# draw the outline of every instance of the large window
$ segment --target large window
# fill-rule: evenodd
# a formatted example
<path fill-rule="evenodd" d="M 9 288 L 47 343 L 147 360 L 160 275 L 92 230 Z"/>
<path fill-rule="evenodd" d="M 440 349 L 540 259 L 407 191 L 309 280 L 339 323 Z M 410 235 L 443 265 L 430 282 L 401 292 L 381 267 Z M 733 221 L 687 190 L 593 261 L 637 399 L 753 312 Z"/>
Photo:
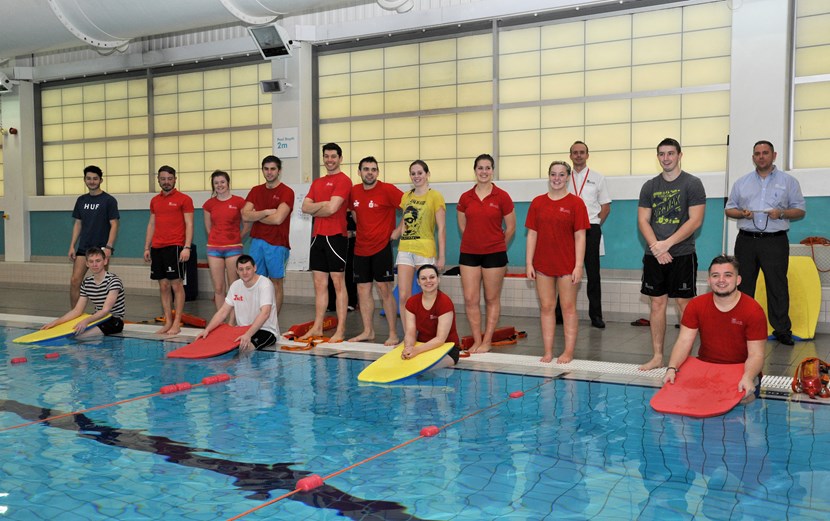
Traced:
<path fill-rule="evenodd" d="M 610 175 L 650 174 L 656 170 L 655 145 L 667 135 L 679 139 L 684 146 L 684 167 L 696 172 L 725 170 L 729 107 L 731 13 L 723 1 L 686 7 L 500 29 L 495 37 L 485 34 L 326 55 L 318 57 L 320 140 L 340 142 L 351 164 L 372 153 L 384 163 L 387 181 L 407 182 L 406 164 L 417 157 L 430 162 L 433 180 L 450 181 L 469 179 L 472 158 L 480 153 L 498 150 L 501 179 L 539 178 L 551 158 L 567 159 L 569 147 L 574 140 L 585 140 L 590 145 L 592 166 Z"/>
<path fill-rule="evenodd" d="M 792 167 L 797 168 L 813 168 L 830 166 L 830 159 L 826 153 L 830 145 L 830 127 L 827 122 L 830 118 L 830 3 L 825 0 L 798 0 L 796 16 L 794 74 L 792 150 Z"/>
<path fill-rule="evenodd" d="M 156 74 L 149 77 L 45 88 L 41 92 L 44 195 L 80 194 L 86 191 L 82 177 L 83 167 L 91 163 L 100 166 L 104 172 L 104 189 L 113 193 L 145 193 L 155 187 L 154 174 L 161 165 L 168 164 L 177 169 L 181 190 L 209 190 L 209 173 L 216 169 L 230 171 L 236 186 L 250 186 L 257 183 L 259 158 L 271 151 L 271 97 L 260 94 L 259 79 L 270 79 L 270 62 L 258 64 L 173 74 Z"/>

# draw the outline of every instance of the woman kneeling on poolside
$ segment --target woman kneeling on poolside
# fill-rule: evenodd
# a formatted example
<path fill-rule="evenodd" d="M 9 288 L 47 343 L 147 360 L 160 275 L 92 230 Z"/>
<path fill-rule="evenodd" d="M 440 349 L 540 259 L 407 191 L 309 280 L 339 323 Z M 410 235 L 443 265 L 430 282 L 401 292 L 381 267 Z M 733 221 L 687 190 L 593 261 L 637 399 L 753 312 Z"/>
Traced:
<path fill-rule="evenodd" d="M 420 267 L 417 272 L 417 280 L 423 292 L 413 296 L 407 300 L 404 311 L 407 316 L 404 322 L 405 328 L 404 348 L 401 356 L 405 360 L 439 347 L 448 342 L 455 344 L 444 358 L 433 367 L 448 367 L 456 364 L 459 359 L 459 338 L 456 327 L 455 312 L 452 300 L 444 293 L 438 290 L 439 278 L 437 266 L 429 264 Z M 416 347 L 416 341 L 422 343 Z"/>

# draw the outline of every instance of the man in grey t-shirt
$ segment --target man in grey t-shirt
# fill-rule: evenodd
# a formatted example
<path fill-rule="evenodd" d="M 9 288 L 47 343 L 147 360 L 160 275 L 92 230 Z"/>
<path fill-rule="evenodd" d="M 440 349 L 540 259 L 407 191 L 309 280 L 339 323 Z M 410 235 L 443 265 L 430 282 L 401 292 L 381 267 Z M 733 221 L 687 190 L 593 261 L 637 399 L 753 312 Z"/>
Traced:
<path fill-rule="evenodd" d="M 641 189 L 638 206 L 638 227 L 647 245 L 643 259 L 643 271 L 641 293 L 650 297 L 650 322 L 653 351 L 652 359 L 640 366 L 640 370 L 648 370 L 662 366 L 663 351 L 666 327 L 666 312 L 669 298 L 675 298 L 681 318 L 687 302 L 696 295 L 696 281 L 697 262 L 694 233 L 703 223 L 706 199 L 704 187 L 699 179 L 681 170 L 680 165 L 682 154 L 679 142 L 671 138 L 666 138 L 657 146 L 657 156 L 663 170 L 661 174 L 647 181 Z"/>

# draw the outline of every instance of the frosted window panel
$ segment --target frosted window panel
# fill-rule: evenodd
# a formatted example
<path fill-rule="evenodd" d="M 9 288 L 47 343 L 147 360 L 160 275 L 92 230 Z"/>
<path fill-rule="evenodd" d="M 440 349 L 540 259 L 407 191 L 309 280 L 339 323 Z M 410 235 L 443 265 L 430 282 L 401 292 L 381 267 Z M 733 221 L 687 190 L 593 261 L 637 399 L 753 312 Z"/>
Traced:
<path fill-rule="evenodd" d="M 822 139 L 824 140 L 806 141 L 796 141 L 793 145 L 793 159 L 795 168 L 824 168 L 828 166 L 827 150 L 830 149 L 830 139 Z"/>
<path fill-rule="evenodd" d="M 134 139 L 129 141 L 130 153 L 132 155 L 147 155 L 149 148 L 149 142 L 145 139 Z"/>
<path fill-rule="evenodd" d="M 608 151 L 596 151 L 591 147 L 590 158 L 590 166 L 603 174 L 611 176 L 626 175 L 630 173 L 631 153 L 628 149 L 624 150 Z"/>
<path fill-rule="evenodd" d="M 230 91 L 227 89 L 216 89 L 212 90 L 204 91 L 204 108 L 206 109 L 221 108 L 230 107 Z"/>
<path fill-rule="evenodd" d="M 387 92 L 383 95 L 387 114 L 391 114 L 395 113 L 417 111 L 420 106 L 420 90 L 409 90 L 405 91 L 399 91 Z"/>
<path fill-rule="evenodd" d="M 41 114 L 41 120 L 42 124 L 46 125 L 58 123 L 62 123 L 62 107 L 50 107 L 42 109 Z"/>
<path fill-rule="evenodd" d="M 374 156 L 379 160 L 377 157 L 383 149 L 383 140 L 372 140 L 370 141 L 366 141 L 352 142 L 351 147 L 351 151 L 354 158 L 358 163 L 363 157 Z M 355 166 L 355 171 L 358 169 Z"/>
<path fill-rule="evenodd" d="M 824 15 L 807 17 L 798 19 L 796 35 L 796 47 L 803 47 L 830 44 L 830 13 Z"/>
<path fill-rule="evenodd" d="M 384 86 L 383 79 L 383 71 L 377 70 L 351 74 L 351 94 L 362 94 L 382 91 Z"/>
<path fill-rule="evenodd" d="M 97 84 L 95 85 L 87 85 L 83 86 L 83 95 L 84 103 L 87 103 L 99 101 L 104 101 L 105 97 L 105 88 L 103 84 Z"/>
<path fill-rule="evenodd" d="M 42 107 L 59 107 L 62 102 L 62 89 L 55 89 L 53 90 L 45 90 L 41 92 L 41 101 Z"/>
<path fill-rule="evenodd" d="M 63 177 L 63 163 L 59 161 L 48 161 L 44 163 L 44 179 L 54 179 Z"/>
<path fill-rule="evenodd" d="M 796 50 L 796 77 L 825 74 L 830 73 L 830 45 L 810 48 L 800 49 Z"/>
<path fill-rule="evenodd" d="M 236 86 L 255 85 L 258 81 L 258 69 L 256 65 L 250 65 L 248 66 L 237 67 L 230 69 L 230 86 Z"/>
<path fill-rule="evenodd" d="M 394 90 L 410 89 L 419 87 L 420 83 L 419 66 L 408 66 L 406 67 L 399 67 L 383 71 L 384 77 L 384 86 L 387 91 Z"/>
<path fill-rule="evenodd" d="M 632 91 L 636 92 L 658 90 L 673 89 L 681 87 L 681 63 L 661 63 L 663 64 L 645 65 L 632 67 Z"/>
<path fill-rule="evenodd" d="M 49 142 L 58 141 L 62 140 L 62 125 L 57 124 L 55 125 L 44 125 L 42 128 L 42 138 L 44 142 Z"/>
<path fill-rule="evenodd" d="M 456 45 L 457 51 L 457 58 L 460 60 L 469 58 L 486 57 L 492 56 L 493 41 L 491 34 L 483 34 L 479 35 L 475 35 L 458 38 Z"/>
<path fill-rule="evenodd" d="M 656 157 L 656 148 L 647 148 L 649 149 L 631 150 L 631 175 L 646 175 L 653 176 L 662 171 Z M 653 143 L 654 147 L 667 136 L 663 136 Z"/>
<path fill-rule="evenodd" d="M 399 67 L 418 64 L 419 60 L 419 49 L 418 44 L 410 44 L 408 45 L 401 45 L 389 47 L 384 49 L 384 63 L 386 68 Z"/>
<path fill-rule="evenodd" d="M 419 44 L 420 48 L 420 63 L 422 64 L 456 60 L 456 39 L 448 39 L 430 42 L 426 42 Z"/>
<path fill-rule="evenodd" d="M 729 114 L 730 106 L 729 91 L 714 92 L 690 94 L 682 95 L 682 111 L 684 118 L 693 118 L 711 116 L 720 116 Z"/>
<path fill-rule="evenodd" d="M 67 123 L 63 125 L 63 133 L 64 139 L 69 140 L 84 139 L 84 124 L 79 122 L 80 123 Z"/>
<path fill-rule="evenodd" d="M 796 2 L 797 12 L 797 17 L 827 13 L 830 13 L 830 5 L 824 0 L 800 0 Z"/>
<path fill-rule="evenodd" d="M 651 121 L 632 124 L 632 140 L 631 147 L 635 149 L 648 149 L 652 151 L 656 154 L 656 147 L 658 143 L 668 136 L 680 136 L 680 122 L 677 120 L 668 120 L 666 121 Z"/>
<path fill-rule="evenodd" d="M 106 191 L 113 193 L 129 193 L 130 187 L 129 178 L 125 176 L 115 176 L 113 177 L 107 177 L 106 184 Z"/>
<path fill-rule="evenodd" d="M 500 180 L 533 179 L 540 178 L 548 174 L 542 170 L 545 169 L 541 164 L 539 155 L 515 156 L 506 156 L 502 155 L 499 159 L 498 171 Z M 540 182 L 540 195 L 545 190 Z"/>
<path fill-rule="evenodd" d="M 246 131 L 236 131 L 230 133 L 231 139 L 230 146 L 231 150 L 249 148 L 258 142 L 257 130 L 248 130 Z"/>
<path fill-rule="evenodd" d="M 81 178 L 82 176 L 83 169 L 86 165 L 85 160 L 79 159 L 68 161 L 64 161 L 63 166 L 64 167 L 63 174 L 63 178 Z"/>
<path fill-rule="evenodd" d="M 351 140 L 350 133 L 350 123 L 347 122 L 343 123 L 333 123 L 321 125 L 319 130 L 320 134 L 320 142 L 324 143 L 331 142 L 345 142 Z"/>
<path fill-rule="evenodd" d="M 729 117 L 714 117 L 712 118 L 686 119 L 681 124 L 681 137 L 680 141 L 684 147 L 689 146 L 717 144 L 726 144 L 729 132 Z"/>
<path fill-rule="evenodd" d="M 257 110 L 259 123 L 261 125 L 270 125 L 272 121 L 273 117 L 273 110 L 272 105 L 269 104 L 265 105 L 259 105 Z"/>
<path fill-rule="evenodd" d="M 521 78 L 531 76 L 538 76 L 540 71 L 540 55 L 539 51 L 530 51 L 526 52 L 506 55 L 501 55 L 499 62 L 499 77 L 504 79 L 507 78 Z"/>
<path fill-rule="evenodd" d="M 469 133 L 488 132 L 492 132 L 493 127 L 492 112 L 488 111 L 483 112 L 470 112 L 458 114 L 456 118 L 457 127 L 457 131 L 462 134 Z"/>
<path fill-rule="evenodd" d="M 191 92 L 178 95 L 178 103 L 179 111 L 184 112 L 190 111 L 203 110 L 204 106 L 203 101 L 203 96 L 202 92 Z"/>
<path fill-rule="evenodd" d="M 470 107 L 484 105 L 492 105 L 493 99 L 493 86 L 492 82 L 484 82 L 480 83 L 458 85 L 458 100 L 458 107 Z"/>
<path fill-rule="evenodd" d="M 683 7 L 683 31 L 692 31 L 714 27 L 727 27 L 731 26 L 732 20 L 731 11 L 727 2 L 715 2 L 700 5 Z"/>
<path fill-rule="evenodd" d="M 258 107 L 254 106 L 249 106 L 247 107 L 237 107 L 230 111 L 231 119 L 231 127 L 249 126 L 258 125 Z"/>
<path fill-rule="evenodd" d="M 113 141 L 108 141 L 106 144 L 106 156 L 111 157 L 125 157 L 129 155 L 129 142 L 125 140 L 115 140 Z M 122 171 L 126 171 L 125 167 Z"/>
<path fill-rule="evenodd" d="M 538 101 L 540 98 L 540 78 L 536 77 L 519 79 L 505 80 L 500 82 L 499 92 L 500 102 L 504 104 L 531 101 Z"/>
<path fill-rule="evenodd" d="M 62 105 L 66 106 L 74 104 L 79 104 L 83 102 L 83 92 L 82 87 L 71 87 L 69 88 L 62 89 Z"/>
<path fill-rule="evenodd" d="M 178 96 L 174 93 L 169 95 L 155 96 L 154 101 L 154 110 L 155 114 L 168 114 L 178 112 Z"/>
<path fill-rule="evenodd" d="M 456 117 L 453 113 L 449 115 L 431 116 L 425 116 L 420 119 L 420 135 L 423 136 L 456 135 Z"/>
<path fill-rule="evenodd" d="M 108 119 L 117 118 L 123 118 L 129 116 L 128 104 L 128 100 L 119 100 L 115 101 L 110 101 L 106 102 L 106 116 Z"/>
<path fill-rule="evenodd" d="M 502 31 L 499 34 L 499 52 L 502 57 L 509 54 L 538 50 L 540 47 L 540 29 L 537 27 L 518 29 Z"/>
<path fill-rule="evenodd" d="M 212 171 L 217 169 L 226 171 L 230 169 L 231 161 L 231 155 L 230 151 L 225 150 L 223 151 L 219 151 L 205 152 L 204 157 L 205 164 L 207 168 L 205 169 Z M 232 179 L 232 185 L 237 188 L 247 186 L 245 185 L 240 185 L 236 179 Z"/>
<path fill-rule="evenodd" d="M 70 105 L 62 107 L 62 120 L 65 122 L 78 122 L 84 120 L 83 115 L 83 105 Z"/>
<path fill-rule="evenodd" d="M 717 172 L 724 172 L 726 167 L 726 157 L 727 151 L 725 145 L 705 146 L 688 146 L 683 144 L 683 152 L 682 165 L 684 170 L 694 173 Z"/>
<path fill-rule="evenodd" d="M 572 104 L 566 104 L 546 106 L 541 108 L 542 127 L 552 127 L 581 126 L 584 124 L 585 112 L 585 107 L 583 103 L 574 103 Z"/>
<path fill-rule="evenodd" d="M 351 116 L 359 116 L 381 114 L 384 112 L 383 101 L 384 103 L 384 96 L 380 93 L 375 94 L 369 94 L 352 96 L 351 101 L 352 105 Z"/>
<path fill-rule="evenodd" d="M 195 73 L 181 74 L 178 78 L 178 92 L 202 91 L 204 82 L 203 80 L 203 72 L 193 72 Z"/>
<path fill-rule="evenodd" d="M 443 62 L 437 63 L 421 65 L 420 70 L 420 83 L 421 87 L 427 87 L 448 85 L 452 85 L 456 83 L 456 62 Z"/>
<path fill-rule="evenodd" d="M 809 109 L 824 108 L 830 108 L 830 82 L 795 85 L 794 107 L 796 111 Z"/>
<path fill-rule="evenodd" d="M 42 150 L 43 158 L 45 162 L 59 161 L 63 159 L 63 145 L 43 145 Z"/>
<path fill-rule="evenodd" d="M 190 112 L 179 114 L 179 130 L 184 132 L 204 129 L 203 114 L 202 112 Z"/>
<path fill-rule="evenodd" d="M 259 146 L 263 148 L 269 149 L 273 148 L 273 134 L 271 129 L 258 129 L 259 142 Z"/>
<path fill-rule="evenodd" d="M 250 169 L 243 170 L 234 170 L 233 177 L 234 184 L 243 187 L 252 187 L 257 184 L 260 184 L 259 181 L 260 170 Z"/>
<path fill-rule="evenodd" d="M 636 99 L 632 99 L 632 121 L 643 121 L 672 120 L 680 118 L 681 110 L 681 96 L 661 96 L 655 97 Z"/>
<path fill-rule="evenodd" d="M 320 76 L 326 76 L 347 73 L 350 71 L 350 55 L 347 53 L 343 53 L 339 54 L 318 56 L 318 67 Z"/>
<path fill-rule="evenodd" d="M 582 97 L 585 93 L 584 89 L 585 75 L 581 72 L 576 73 L 569 73 L 542 77 L 542 99 L 562 99 Z"/>
<path fill-rule="evenodd" d="M 187 135 L 178 137 L 179 143 L 179 152 L 200 152 L 204 150 L 204 139 L 202 135 Z"/>
<path fill-rule="evenodd" d="M 795 112 L 793 133 L 796 140 L 815 139 L 826 138 L 830 133 L 830 129 L 827 122 L 830 121 L 830 109 L 815 109 L 817 110 Z"/>
<path fill-rule="evenodd" d="M 446 86 L 444 87 L 437 87 L 421 89 L 421 110 L 427 110 L 456 107 L 456 86 Z"/>
<path fill-rule="evenodd" d="M 335 98 L 319 99 L 318 104 L 319 114 L 321 119 L 326 119 L 346 117 L 350 116 L 350 99 L 347 97 L 339 97 Z"/>
<path fill-rule="evenodd" d="M 384 173 L 385 181 L 387 182 L 396 184 L 404 190 L 411 188 L 410 178 L 408 172 L 408 167 L 411 161 L 400 161 L 396 162 L 386 161 L 385 164 Z"/>
<path fill-rule="evenodd" d="M 412 161 L 420 157 L 420 152 L 418 146 L 420 141 L 416 138 L 406 138 L 404 139 L 386 139 L 384 149 L 384 156 L 386 161 Z"/>
<path fill-rule="evenodd" d="M 230 71 L 227 69 L 217 69 L 217 70 L 204 71 L 204 88 L 207 89 L 226 88 L 230 86 Z"/>
<path fill-rule="evenodd" d="M 143 116 L 147 115 L 147 102 L 145 97 L 140 99 L 132 99 L 128 100 L 128 112 L 129 116 Z"/>
<path fill-rule="evenodd" d="M 727 56 L 722 58 L 713 58 L 689 61 L 684 61 L 682 67 L 683 87 L 713 84 L 728 83 L 730 80 L 730 60 Z"/>
<path fill-rule="evenodd" d="M 155 152 L 158 154 L 164 154 L 177 153 L 179 149 L 179 142 L 178 137 L 174 136 L 170 137 L 160 137 L 155 139 Z"/>
<path fill-rule="evenodd" d="M 83 119 L 88 122 L 105 119 L 105 103 L 101 102 L 94 103 L 88 103 L 83 105 Z M 115 117 L 114 113 L 111 117 Z"/>
<path fill-rule="evenodd" d="M 351 73 L 370 70 L 381 69 L 384 67 L 383 54 L 383 49 L 369 49 L 371 50 L 356 51 L 351 53 Z"/>
<path fill-rule="evenodd" d="M 499 133 L 499 147 L 501 155 L 515 155 L 538 154 L 540 151 L 540 130 L 524 130 L 522 131 L 504 131 Z"/>
<path fill-rule="evenodd" d="M 600 18 L 586 21 L 586 43 L 606 42 L 616 40 L 627 40 L 631 38 L 631 15 L 622 15 L 605 18 Z"/>
<path fill-rule="evenodd" d="M 549 25 L 541 28 L 541 48 L 545 49 L 572 46 L 581 46 L 584 44 L 585 32 L 585 23 L 582 21 L 575 22 Z"/>
<path fill-rule="evenodd" d="M 148 182 L 146 178 L 142 175 L 130 175 L 129 180 L 129 189 L 130 193 L 144 193 L 148 192 Z"/>
<path fill-rule="evenodd" d="M 632 42 L 632 64 L 637 65 L 677 61 L 681 60 L 682 39 L 680 34 L 672 34 L 671 35 L 657 36 L 637 39 Z"/>
<path fill-rule="evenodd" d="M 44 195 L 63 195 L 63 179 L 48 179 L 44 181 Z"/>
<path fill-rule="evenodd" d="M 114 82 L 105 84 L 105 94 L 106 100 L 111 100 L 126 99 L 128 96 L 128 86 L 127 82 Z"/>
<path fill-rule="evenodd" d="M 177 173 L 177 187 L 180 191 L 184 192 L 201 191 L 206 189 L 206 183 L 199 173 L 191 172 L 185 172 L 181 171 Z"/>
<path fill-rule="evenodd" d="M 541 132 L 541 153 L 544 155 L 551 155 L 557 152 L 561 152 L 566 156 L 561 159 L 570 161 L 567 157 L 567 152 L 575 140 L 584 140 L 583 128 L 578 127 L 566 128 L 544 129 Z M 595 145 L 589 142 L 588 144 L 592 151 Z"/>
<path fill-rule="evenodd" d="M 129 162 L 127 157 L 109 157 L 107 160 L 107 170 L 105 173 L 105 179 L 110 185 L 114 175 L 115 176 L 119 176 L 128 172 L 129 168 Z"/>
<path fill-rule="evenodd" d="M 585 46 L 585 70 L 607 69 L 614 67 L 626 66 L 631 64 L 631 42 L 627 40 L 594 44 Z"/>
<path fill-rule="evenodd" d="M 683 60 L 713 57 L 729 55 L 731 46 L 731 28 L 716 29 L 686 33 L 683 34 Z"/>
<path fill-rule="evenodd" d="M 204 113 L 204 127 L 207 129 L 226 128 L 230 126 L 230 116 L 231 112 L 230 109 L 216 109 L 212 110 L 206 110 Z M 158 125 L 156 129 L 158 132 Z"/>
<path fill-rule="evenodd" d="M 492 151 L 494 146 L 492 133 L 464 134 L 457 136 L 457 152 L 459 156 L 475 157 L 482 153 Z M 468 164 L 471 172 L 472 170 L 472 160 Z"/>
<path fill-rule="evenodd" d="M 676 8 L 674 9 L 662 9 L 654 11 L 633 14 L 633 35 L 635 38 L 676 33 L 682 32 L 682 9 Z"/>
<path fill-rule="evenodd" d="M 147 79 L 137 79 L 135 80 L 130 80 L 127 82 L 128 86 L 128 92 L 130 97 L 142 97 L 146 98 L 147 94 Z"/>
<path fill-rule="evenodd" d="M 499 128 L 502 132 L 506 131 L 532 129 L 536 129 L 540 127 L 540 107 L 525 107 L 527 108 L 504 109 L 499 112 Z"/>
<path fill-rule="evenodd" d="M 193 153 L 184 153 L 180 154 L 180 158 L 179 169 L 186 172 L 195 172 L 204 173 L 205 169 L 204 154 L 201 152 L 195 152 Z"/>
<path fill-rule="evenodd" d="M 154 172 L 157 174 L 158 168 L 164 165 L 174 166 L 173 167 L 178 170 L 180 169 L 179 164 L 179 158 L 178 154 L 156 154 L 155 159 L 155 168 Z M 154 179 L 157 177 L 154 175 Z"/>
<path fill-rule="evenodd" d="M 549 49 L 541 51 L 541 73 L 545 75 L 580 71 L 584 70 L 584 47 L 581 46 L 577 47 L 569 47 L 558 49 Z"/>
<path fill-rule="evenodd" d="M 456 164 L 454 159 L 450 160 L 432 160 L 427 162 L 430 168 L 430 183 L 453 182 L 457 180 Z"/>
<path fill-rule="evenodd" d="M 478 58 L 462 60 L 457 63 L 457 81 L 460 83 L 468 83 L 484 81 L 488 82 L 492 81 L 492 67 L 493 61 L 491 57 L 485 57 L 483 58 Z"/>
<path fill-rule="evenodd" d="M 153 78 L 153 93 L 156 98 L 160 96 L 175 93 L 178 91 L 177 84 L 177 76 L 173 75 L 168 76 L 157 76 Z"/>
<path fill-rule="evenodd" d="M 134 156 L 129 159 L 129 166 L 131 174 L 140 174 L 145 175 L 149 172 L 148 157 L 146 156 Z M 146 190 L 146 183 L 143 190 L 147 191 Z"/>
<path fill-rule="evenodd" d="M 631 72 L 630 68 L 620 68 L 597 71 L 586 72 L 586 90 L 585 94 L 588 96 L 594 96 L 630 92 L 631 84 Z"/>
<path fill-rule="evenodd" d="M 79 143 L 71 144 L 64 145 L 64 160 L 83 159 L 84 155 L 84 145 Z"/>
<path fill-rule="evenodd" d="M 431 159 L 432 160 L 437 159 L 456 158 L 456 143 L 455 136 L 437 136 L 435 137 L 421 137 L 419 146 L 422 157 Z"/>
<path fill-rule="evenodd" d="M 585 126 L 585 139 L 586 143 L 591 143 L 590 148 L 593 157 L 593 152 L 603 150 L 615 150 L 624 149 L 628 150 L 631 146 L 631 124 L 610 124 L 598 126 Z"/>
<path fill-rule="evenodd" d="M 626 122 L 630 121 L 631 109 L 630 100 L 611 100 L 605 101 L 585 103 L 585 125 L 591 125 L 617 123 Z"/>
<path fill-rule="evenodd" d="M 236 86 L 231 88 L 231 106 L 234 107 L 254 105 L 258 103 L 259 85 L 247 85 L 243 86 Z"/>

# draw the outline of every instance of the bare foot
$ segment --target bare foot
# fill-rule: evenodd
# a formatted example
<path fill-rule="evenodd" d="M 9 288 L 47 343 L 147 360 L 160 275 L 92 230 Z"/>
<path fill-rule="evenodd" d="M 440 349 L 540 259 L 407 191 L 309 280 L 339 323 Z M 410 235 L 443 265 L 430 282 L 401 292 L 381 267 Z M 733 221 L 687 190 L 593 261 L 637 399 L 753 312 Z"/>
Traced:
<path fill-rule="evenodd" d="M 364 342 L 368 341 L 370 342 L 374 340 L 375 336 L 373 331 L 364 331 L 363 333 L 348 340 L 350 342 Z"/>
<path fill-rule="evenodd" d="M 638 367 L 640 371 L 647 371 L 653 369 L 658 368 L 662 366 L 662 356 L 654 356 L 650 361 Z"/>
<path fill-rule="evenodd" d="M 173 323 L 166 333 L 166 334 L 171 336 L 176 335 L 177 335 L 181 332 L 181 328 L 180 324 Z"/>
<path fill-rule="evenodd" d="M 549 363 L 552 361 L 553 357 L 552 353 L 550 354 L 546 353 L 541 359 L 540 357 L 540 362 L 545 363 Z"/>
<path fill-rule="evenodd" d="M 335 343 L 342 342 L 344 339 L 344 334 L 341 332 L 337 332 L 332 336 L 330 337 L 328 342 L 331 343 Z"/>
<path fill-rule="evenodd" d="M 396 346 L 401 343 L 400 342 L 399 338 L 395 335 L 391 335 L 384 343 L 384 346 Z"/>
<path fill-rule="evenodd" d="M 563 352 L 563 354 L 558 357 L 556 363 L 559 364 L 565 364 L 570 363 L 573 359 L 573 353 Z"/>
<path fill-rule="evenodd" d="M 323 336 L 323 331 L 320 329 L 312 329 L 298 339 L 296 340 L 307 340 L 313 337 L 318 337 Z"/>
<path fill-rule="evenodd" d="M 159 335 L 163 335 L 168 334 L 169 331 L 172 327 L 172 323 L 166 323 L 163 327 L 158 330 L 157 330 L 155 334 Z"/>
<path fill-rule="evenodd" d="M 476 347 L 472 347 L 469 351 L 472 353 L 485 353 L 490 351 L 492 346 L 488 343 L 482 343 Z"/>

